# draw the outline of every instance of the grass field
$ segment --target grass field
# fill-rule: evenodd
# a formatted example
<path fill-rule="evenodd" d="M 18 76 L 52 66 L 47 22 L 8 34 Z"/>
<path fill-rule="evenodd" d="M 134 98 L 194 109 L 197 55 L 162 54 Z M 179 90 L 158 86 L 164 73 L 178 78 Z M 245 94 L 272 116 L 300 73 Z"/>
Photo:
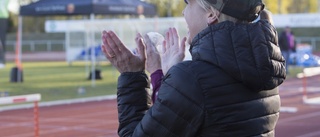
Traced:
<path fill-rule="evenodd" d="M 11 69 L 15 65 L 12 63 L 7 63 L 5 68 L 0 69 L 0 92 L 7 91 L 10 96 L 17 95 L 21 95 L 39 93 L 43 96 L 41 101 L 48 101 L 68 99 L 88 97 L 105 95 L 116 94 L 116 84 L 117 78 L 119 74 L 110 64 L 105 63 L 101 63 L 96 68 L 101 70 L 102 80 L 96 80 L 93 88 L 91 80 L 87 80 L 89 73 L 84 62 L 74 62 L 71 67 L 65 62 L 24 62 L 23 65 L 23 83 L 10 83 L 10 75 Z M 78 90 L 79 86 L 85 88 L 86 93 L 82 94 L 78 94 Z"/>
<path fill-rule="evenodd" d="M 298 72 L 299 73 L 303 73 L 302 72 L 304 68 L 305 67 L 297 66 L 290 66 L 289 68 L 289 72 L 291 73 L 287 74 L 287 79 L 290 78 L 297 77 Z"/>
<path fill-rule="evenodd" d="M 7 91 L 10 96 L 31 94 L 38 93 L 42 94 L 42 101 L 53 101 L 58 100 L 79 98 L 88 97 L 116 94 L 116 90 L 117 78 L 120 74 L 110 64 L 106 63 L 102 63 L 96 67 L 101 70 L 102 80 L 96 80 L 93 88 L 92 81 L 87 79 L 89 72 L 86 72 L 86 64 L 83 62 L 74 62 L 71 67 L 65 62 L 23 62 L 23 83 L 10 83 L 10 75 L 11 69 L 15 65 L 12 63 L 8 63 L 4 69 L 0 69 L 0 92 Z M 290 67 L 290 75 L 287 76 L 287 78 L 291 78 L 296 76 L 296 74 L 302 72 L 303 67 Z M 85 88 L 86 92 L 87 93 L 81 94 L 78 93 L 78 89 L 81 87 Z"/>

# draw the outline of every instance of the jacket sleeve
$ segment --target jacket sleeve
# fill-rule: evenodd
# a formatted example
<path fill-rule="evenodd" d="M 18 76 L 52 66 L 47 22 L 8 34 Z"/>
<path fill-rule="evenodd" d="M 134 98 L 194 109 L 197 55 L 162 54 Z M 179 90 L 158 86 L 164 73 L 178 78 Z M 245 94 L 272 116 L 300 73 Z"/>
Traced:
<path fill-rule="evenodd" d="M 153 88 L 152 91 L 152 100 L 154 104 L 157 94 L 157 93 L 161 85 L 161 83 L 163 75 L 162 69 L 160 69 L 156 71 L 150 75 L 152 87 Z"/>
<path fill-rule="evenodd" d="M 148 79 L 147 75 L 143 72 L 127 72 L 121 74 L 118 79 L 117 103 L 118 105 L 118 114 L 119 124 L 118 133 L 120 137 L 130 136 L 133 132 L 137 125 L 145 114 L 145 112 L 149 109 L 150 103 L 150 97 L 148 97 L 148 93 L 146 89 L 148 88 Z"/>
<path fill-rule="evenodd" d="M 127 74 L 119 76 L 118 95 L 118 100 L 119 126 L 118 132 L 121 137 L 127 136 L 140 137 L 148 136 L 155 137 L 162 137 L 195 136 L 202 125 L 204 117 L 203 106 L 200 105 L 201 100 L 195 98 L 200 98 L 203 96 L 199 92 L 199 86 L 196 86 L 195 81 L 187 72 L 183 71 L 177 67 L 172 67 L 165 77 L 159 90 L 158 98 L 151 108 L 148 111 L 148 104 L 149 98 L 145 89 L 147 86 L 147 78 L 145 74 Z"/>

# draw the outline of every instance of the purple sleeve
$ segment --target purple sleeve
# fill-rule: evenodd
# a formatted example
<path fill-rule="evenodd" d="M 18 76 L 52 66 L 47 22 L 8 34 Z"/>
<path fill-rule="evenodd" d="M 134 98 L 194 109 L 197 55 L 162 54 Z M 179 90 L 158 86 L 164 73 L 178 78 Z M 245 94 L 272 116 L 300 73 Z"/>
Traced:
<path fill-rule="evenodd" d="M 153 88 L 151 89 L 153 90 L 152 93 L 152 98 L 153 102 L 155 102 L 157 94 L 158 91 L 160 86 L 161 86 L 161 82 L 163 75 L 163 73 L 161 69 L 158 69 L 158 70 L 152 73 L 150 77 L 151 77 L 151 83 Z"/>

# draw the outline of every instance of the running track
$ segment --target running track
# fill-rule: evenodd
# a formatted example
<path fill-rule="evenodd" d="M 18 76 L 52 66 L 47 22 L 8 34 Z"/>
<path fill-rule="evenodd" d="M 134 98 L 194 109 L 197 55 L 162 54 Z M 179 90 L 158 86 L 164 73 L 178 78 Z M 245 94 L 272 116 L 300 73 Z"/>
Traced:
<path fill-rule="evenodd" d="M 40 137 L 117 137 L 117 126 L 118 128 L 117 115 L 116 100 L 105 100 L 107 101 L 102 101 L 83 103 L 55 106 L 39 108 L 40 114 Z M 297 109 L 296 113 L 288 112 L 281 112 L 279 121 L 276 127 L 276 137 L 320 137 L 320 105 L 314 105 L 304 104 L 302 100 L 302 79 L 293 78 L 285 81 L 286 82 L 280 86 L 280 94 L 282 101 L 282 106 L 287 107 L 293 107 Z M 34 137 L 33 122 L 33 109 L 22 109 L 20 110 L 16 110 L 0 112 L 0 137 Z M 315 93 L 320 91 L 320 76 L 307 78 L 308 92 L 308 97 L 316 96 L 320 97 L 320 93 Z"/>

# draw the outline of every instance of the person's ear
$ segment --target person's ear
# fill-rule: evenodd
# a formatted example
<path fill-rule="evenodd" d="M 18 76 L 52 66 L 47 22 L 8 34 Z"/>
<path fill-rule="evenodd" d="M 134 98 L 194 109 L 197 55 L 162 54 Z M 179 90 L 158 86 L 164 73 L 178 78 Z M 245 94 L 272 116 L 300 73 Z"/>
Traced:
<path fill-rule="evenodd" d="M 210 12 L 209 14 L 208 12 L 207 19 L 207 23 L 208 25 L 213 24 L 215 24 L 217 22 L 218 18 L 217 14 L 215 13 Z"/>

